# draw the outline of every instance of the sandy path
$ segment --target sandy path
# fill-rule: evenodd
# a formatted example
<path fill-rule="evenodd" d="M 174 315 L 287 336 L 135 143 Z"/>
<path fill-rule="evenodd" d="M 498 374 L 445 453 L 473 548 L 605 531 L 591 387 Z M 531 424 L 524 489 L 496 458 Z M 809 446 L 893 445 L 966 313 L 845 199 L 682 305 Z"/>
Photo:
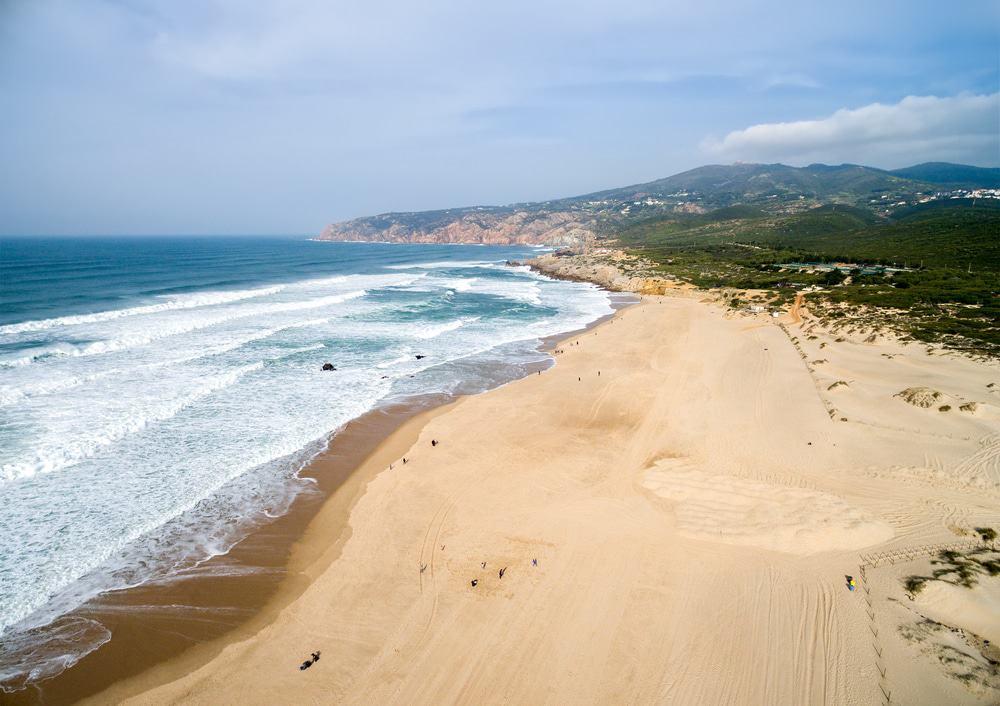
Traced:
<path fill-rule="evenodd" d="M 798 324 L 802 323 L 801 308 L 805 297 L 805 293 L 800 292 L 796 294 L 796 295 L 793 303 L 788 313 L 791 318 L 791 324 Z"/>
<path fill-rule="evenodd" d="M 404 465 L 377 475 L 350 513 L 351 533 L 340 556 L 314 578 L 309 588 L 254 637 L 227 645 L 213 660 L 177 680 L 155 669 L 97 702 L 142 689 L 132 703 L 472 703 L 879 704 L 879 678 L 860 595 L 844 589 L 844 574 L 856 574 L 859 551 L 953 538 L 947 523 L 1000 519 L 997 502 L 954 486 L 932 494 L 939 504 L 928 503 L 928 478 L 901 481 L 895 468 L 919 469 L 933 456 L 945 475 L 964 460 L 992 470 L 993 459 L 977 460 L 984 423 L 966 429 L 967 440 L 831 420 L 804 360 L 779 327 L 747 325 L 693 299 L 650 298 L 603 326 L 564 343 L 555 368 L 484 395 L 468 398 L 426 422 Z M 918 684 L 922 664 L 903 653 L 886 678 Z M 960 702 L 983 703 L 949 682 L 935 683 L 938 695 Z M 324 655 L 317 665 L 301 673 L 297 664 L 316 648 Z M 903 403 L 888 396 L 875 401 L 890 415 Z M 325 541 L 311 531 L 304 543 Z"/>

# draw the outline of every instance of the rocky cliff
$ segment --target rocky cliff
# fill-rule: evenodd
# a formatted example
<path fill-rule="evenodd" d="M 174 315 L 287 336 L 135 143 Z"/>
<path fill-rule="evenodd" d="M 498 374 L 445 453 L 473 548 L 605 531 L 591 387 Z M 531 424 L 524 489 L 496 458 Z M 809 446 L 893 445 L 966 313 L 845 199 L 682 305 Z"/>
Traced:
<path fill-rule="evenodd" d="M 564 246 L 581 246 L 593 240 L 592 220 L 584 214 L 567 211 L 535 212 L 523 210 L 469 209 L 425 214 L 386 214 L 370 218 L 361 218 L 327 226 L 318 238 L 322 240 L 412 243 L 459 243 L 496 245 L 529 244 Z"/>

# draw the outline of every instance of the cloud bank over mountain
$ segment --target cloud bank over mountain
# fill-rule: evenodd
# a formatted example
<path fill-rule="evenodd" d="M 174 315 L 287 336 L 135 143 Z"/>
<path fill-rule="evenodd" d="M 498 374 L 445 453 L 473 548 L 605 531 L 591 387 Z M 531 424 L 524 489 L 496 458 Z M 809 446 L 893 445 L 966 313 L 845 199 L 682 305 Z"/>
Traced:
<path fill-rule="evenodd" d="M 893 168 L 920 161 L 952 161 L 982 165 L 995 164 L 1000 153 L 1000 93 L 975 95 L 967 93 L 949 97 L 925 96 L 908 96 L 893 104 L 874 103 L 855 109 L 841 109 L 822 119 L 757 124 L 728 133 L 721 139 L 706 139 L 701 146 L 707 154 L 718 158 L 748 161 L 800 163 L 821 162 L 852 162 Z"/>

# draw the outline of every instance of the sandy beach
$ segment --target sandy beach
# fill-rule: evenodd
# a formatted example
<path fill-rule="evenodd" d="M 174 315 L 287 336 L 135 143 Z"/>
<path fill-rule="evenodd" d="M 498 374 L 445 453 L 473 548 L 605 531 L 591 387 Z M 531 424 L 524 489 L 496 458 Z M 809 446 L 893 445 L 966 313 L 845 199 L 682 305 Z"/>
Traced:
<path fill-rule="evenodd" d="M 804 310 L 776 320 L 735 315 L 691 292 L 648 297 L 598 327 L 562 341 L 552 369 L 411 418 L 368 455 L 342 490 L 333 492 L 293 549 L 288 578 L 249 626 L 118 683 L 89 702 L 149 704 L 290 703 L 594 703 L 759 704 L 996 703 L 1000 690 L 996 666 L 1000 578 L 981 574 L 971 589 L 935 579 L 908 595 L 904 577 L 928 573 L 941 548 L 967 552 L 981 545 L 975 527 L 1000 527 L 1000 371 L 996 364 L 925 351 L 922 347 L 820 329 Z M 298 666 L 316 650 L 322 658 L 305 671 Z"/>
<path fill-rule="evenodd" d="M 110 685 L 184 654 L 170 665 L 180 673 L 218 651 L 225 641 L 252 635 L 267 623 L 277 609 L 294 598 L 308 585 L 309 575 L 300 569 L 313 565 L 320 555 L 330 556 L 330 543 L 304 543 L 299 541 L 322 508 L 324 522 L 333 523 L 347 535 L 347 512 L 378 469 L 361 463 L 394 433 L 393 443 L 380 451 L 390 454 L 406 448 L 415 440 L 421 416 L 454 399 L 446 395 L 430 395 L 376 409 L 354 420 L 334 434 L 328 447 L 303 470 L 302 475 L 316 481 L 309 492 L 302 494 L 285 514 L 253 530 L 229 551 L 162 580 L 99 595 L 68 614 L 64 621 L 97 620 L 111 631 L 114 638 L 61 673 L 33 687 L 3 694 L 3 704 L 74 703 L 102 691 Z"/>

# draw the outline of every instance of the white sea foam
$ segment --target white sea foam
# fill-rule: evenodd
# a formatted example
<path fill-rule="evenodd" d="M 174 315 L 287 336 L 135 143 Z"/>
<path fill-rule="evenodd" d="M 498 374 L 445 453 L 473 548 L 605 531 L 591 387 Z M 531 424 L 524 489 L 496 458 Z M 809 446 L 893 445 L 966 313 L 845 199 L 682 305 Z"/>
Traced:
<path fill-rule="evenodd" d="M 480 280 L 470 290 L 474 292 L 488 294 L 505 298 L 523 301 L 536 306 L 541 304 L 541 291 L 537 282 L 529 281 L 521 281 L 515 282 L 507 280 Z"/>
<path fill-rule="evenodd" d="M 0 407 L 16 404 L 30 397 L 44 395 L 70 389 L 107 376 L 114 373 L 110 370 L 87 375 L 71 376 L 39 381 L 19 386 L 13 385 L 0 385 Z"/>
<path fill-rule="evenodd" d="M 295 288 L 307 288 L 326 287 L 334 284 L 338 284 L 346 281 L 347 277 L 343 275 L 336 275 L 338 276 L 318 278 L 303 280 L 294 284 Z"/>
<path fill-rule="evenodd" d="M 0 367 L 19 367 L 33 363 L 45 358 L 65 356 L 76 357 L 108 354 L 146 345 L 158 340 L 191 332 L 245 318 L 328 307 L 364 296 L 366 289 L 343 294 L 331 295 L 305 300 L 253 306 L 169 322 L 154 322 L 141 331 L 127 334 L 115 339 L 95 341 L 87 344 L 74 344 L 60 343 L 44 347 L 27 355 L 0 361 Z"/>
<path fill-rule="evenodd" d="M 432 339 L 459 328 L 467 324 L 478 320 L 480 317 L 470 317 L 472 318 L 459 319 L 444 323 L 435 325 L 421 325 L 414 330 L 411 335 L 416 338 L 424 340 Z"/>
<path fill-rule="evenodd" d="M 284 289 L 283 285 L 235 291 L 208 292 L 186 295 L 178 295 L 160 303 L 80 315 L 75 315 L 23 322 L 0 326 L 0 335 L 11 335 L 26 332 L 39 331 L 56 327 L 103 322 L 125 317 L 153 314 L 163 312 L 212 306 L 276 294 Z"/>
<path fill-rule="evenodd" d="M 264 340 L 291 329 L 316 327 L 328 323 L 332 317 L 293 322 L 285 325 L 265 329 L 243 336 L 233 337 L 224 344 L 201 348 L 195 353 L 177 358 L 171 358 L 139 366 L 146 368 L 159 368 L 183 364 L 233 351 L 254 342 Z M 14 405 L 30 398 L 65 391 L 122 372 L 115 369 L 108 369 L 100 372 L 78 376 L 72 376 L 30 383 L 21 386 L 9 385 L 0 385 L 0 407 Z M 319 343 L 288 352 L 289 355 L 324 348 L 326 344 Z"/>
<path fill-rule="evenodd" d="M 384 268 L 394 270 L 421 269 L 452 269 L 475 268 L 496 268 L 501 261 L 440 261 L 438 262 L 431 262 L 393 265 L 385 265 Z"/>
<path fill-rule="evenodd" d="M 285 357 L 307 352 L 324 349 L 326 346 L 322 343 L 318 343 L 288 350 L 282 357 Z"/>
<path fill-rule="evenodd" d="M 376 368 L 380 369 L 384 369 L 404 364 L 415 360 L 413 353 L 407 353 L 396 358 L 376 364 Z"/>
<path fill-rule="evenodd" d="M 133 416 L 116 420 L 112 423 L 105 422 L 101 428 L 94 429 L 93 433 L 68 443 L 62 440 L 58 447 L 39 448 L 32 457 L 3 464 L 0 468 L 0 477 L 7 481 L 33 476 L 39 473 L 50 473 L 70 466 L 129 435 L 145 428 L 151 423 L 168 419 L 207 395 L 233 384 L 246 374 L 261 369 L 264 364 L 259 362 L 202 380 L 193 392 L 173 400 L 161 402 Z"/>

